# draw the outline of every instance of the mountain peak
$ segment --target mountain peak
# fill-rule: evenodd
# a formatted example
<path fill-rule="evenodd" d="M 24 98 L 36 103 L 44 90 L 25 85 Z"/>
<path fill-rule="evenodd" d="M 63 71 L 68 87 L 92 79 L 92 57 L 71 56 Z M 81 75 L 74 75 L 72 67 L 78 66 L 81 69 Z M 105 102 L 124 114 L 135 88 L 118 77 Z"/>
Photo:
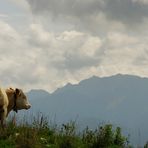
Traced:
<path fill-rule="evenodd" d="M 42 95 L 47 96 L 51 95 L 50 94 L 50 93 L 42 89 L 32 89 L 26 94 L 30 96 L 31 94 L 31 96 L 33 95 L 40 96 L 44 96 Z"/>

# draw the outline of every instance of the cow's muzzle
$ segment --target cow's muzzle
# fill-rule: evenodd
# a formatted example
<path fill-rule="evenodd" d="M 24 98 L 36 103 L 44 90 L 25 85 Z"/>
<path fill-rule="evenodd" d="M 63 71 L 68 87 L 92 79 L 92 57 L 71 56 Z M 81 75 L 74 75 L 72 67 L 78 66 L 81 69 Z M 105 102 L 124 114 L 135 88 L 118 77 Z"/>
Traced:
<path fill-rule="evenodd" d="M 26 107 L 27 110 L 31 108 L 31 105 L 29 104 L 27 104 Z"/>

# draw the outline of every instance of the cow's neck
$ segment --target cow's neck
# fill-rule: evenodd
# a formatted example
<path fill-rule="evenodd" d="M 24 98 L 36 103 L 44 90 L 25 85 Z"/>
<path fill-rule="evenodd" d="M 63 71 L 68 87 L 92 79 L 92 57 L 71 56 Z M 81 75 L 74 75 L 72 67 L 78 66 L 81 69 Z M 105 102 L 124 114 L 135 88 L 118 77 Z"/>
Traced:
<path fill-rule="evenodd" d="M 6 93 L 8 97 L 9 103 L 7 110 L 7 116 L 12 109 L 13 111 L 13 108 L 15 104 L 14 101 L 15 103 L 14 92 L 13 90 L 9 91 L 11 90 L 6 90 Z"/>

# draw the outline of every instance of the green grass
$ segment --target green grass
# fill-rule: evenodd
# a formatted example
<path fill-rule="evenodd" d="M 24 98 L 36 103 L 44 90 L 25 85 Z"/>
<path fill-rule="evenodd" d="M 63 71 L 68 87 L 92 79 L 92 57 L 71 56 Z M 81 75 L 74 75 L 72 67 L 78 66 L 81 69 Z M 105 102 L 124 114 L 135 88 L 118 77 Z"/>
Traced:
<path fill-rule="evenodd" d="M 0 148 L 119 148 L 130 147 L 127 143 L 127 138 L 122 135 L 120 127 L 114 128 L 111 124 L 107 124 L 99 127 L 94 130 L 90 130 L 87 126 L 82 132 L 78 132 L 76 126 L 75 122 L 71 122 L 64 124 L 60 126 L 54 125 L 52 124 L 50 125 L 46 117 L 42 116 L 37 116 L 32 118 L 33 120 L 31 124 L 27 124 L 27 120 L 18 125 L 14 125 L 14 119 L 12 123 L 11 119 L 7 124 L 7 128 L 4 130 L 0 128 Z"/>

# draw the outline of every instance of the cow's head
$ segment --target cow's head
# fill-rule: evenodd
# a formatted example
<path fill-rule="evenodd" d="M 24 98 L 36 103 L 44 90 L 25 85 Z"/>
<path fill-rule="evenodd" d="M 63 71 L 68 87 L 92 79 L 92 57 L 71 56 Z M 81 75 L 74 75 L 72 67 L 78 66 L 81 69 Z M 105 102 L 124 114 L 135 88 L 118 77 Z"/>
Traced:
<path fill-rule="evenodd" d="M 17 110 L 26 109 L 26 110 L 30 108 L 31 106 L 27 99 L 26 95 L 25 95 L 21 89 L 16 88 L 15 91 L 15 97 L 16 101 L 15 99 L 16 103 L 15 101 L 16 105 L 16 108 Z"/>

